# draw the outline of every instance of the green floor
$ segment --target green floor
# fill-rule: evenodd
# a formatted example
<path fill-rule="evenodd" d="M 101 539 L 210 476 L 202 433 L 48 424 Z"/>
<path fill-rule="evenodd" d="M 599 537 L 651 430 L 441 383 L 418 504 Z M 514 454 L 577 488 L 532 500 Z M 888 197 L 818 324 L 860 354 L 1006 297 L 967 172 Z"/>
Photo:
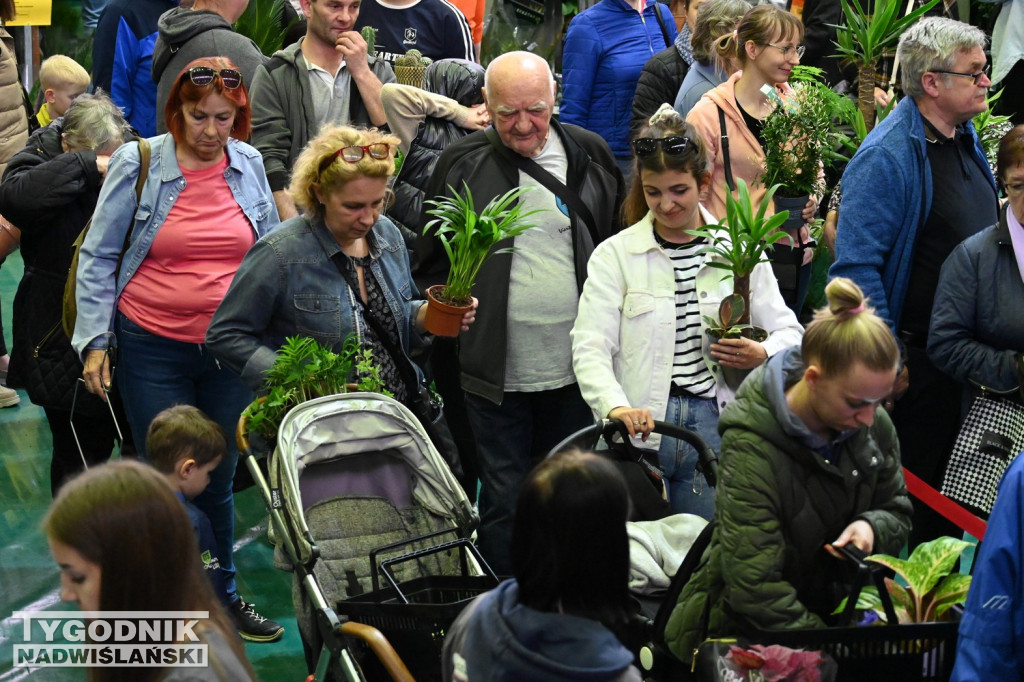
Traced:
<path fill-rule="evenodd" d="M 32 671 L 13 667 L 13 640 L 20 638 L 21 621 L 14 621 L 10 615 L 17 610 L 61 610 L 58 572 L 38 526 L 50 502 L 49 481 L 50 436 L 42 410 L 30 403 L 23 392 L 20 406 L 0 410 L 0 579 L 0 682 L 28 679 L 37 680 L 84 680 L 82 669 L 47 669 Z M 266 540 L 266 512 L 258 492 L 252 488 L 236 495 L 236 558 L 239 594 L 256 603 L 259 612 L 282 623 L 286 629 L 283 639 L 271 644 L 246 644 L 246 653 L 261 680 L 302 680 L 305 676 L 305 665 L 290 598 L 290 575 L 274 569 L 271 549 Z M 4 331 L 9 347 L 12 300 L 23 270 L 21 257 L 16 253 L 0 269 L 0 292 Z"/>

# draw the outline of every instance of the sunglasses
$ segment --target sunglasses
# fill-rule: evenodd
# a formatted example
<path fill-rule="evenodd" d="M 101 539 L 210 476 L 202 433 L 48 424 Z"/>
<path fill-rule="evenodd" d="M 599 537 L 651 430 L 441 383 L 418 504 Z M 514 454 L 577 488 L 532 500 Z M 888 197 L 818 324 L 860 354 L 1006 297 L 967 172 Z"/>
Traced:
<path fill-rule="evenodd" d="M 683 136 L 671 136 L 662 138 L 637 138 L 631 141 L 633 150 L 638 157 L 647 157 L 657 153 L 659 146 L 665 154 L 676 156 L 683 153 L 691 143 L 690 138 Z"/>
<path fill-rule="evenodd" d="M 226 68 L 218 70 L 207 66 L 196 66 L 188 69 L 188 75 L 192 83 L 197 86 L 202 87 L 206 86 L 212 83 L 215 77 L 219 75 L 225 88 L 230 89 L 237 89 L 242 84 L 242 76 L 240 72 L 234 69 Z"/>
<path fill-rule="evenodd" d="M 322 174 L 333 162 L 337 158 L 341 158 L 345 161 L 351 163 L 357 163 L 367 155 L 376 160 L 384 160 L 389 158 L 391 149 L 388 143 L 379 142 L 366 145 L 354 145 L 341 148 L 326 158 L 321 164 L 318 174 Z"/>

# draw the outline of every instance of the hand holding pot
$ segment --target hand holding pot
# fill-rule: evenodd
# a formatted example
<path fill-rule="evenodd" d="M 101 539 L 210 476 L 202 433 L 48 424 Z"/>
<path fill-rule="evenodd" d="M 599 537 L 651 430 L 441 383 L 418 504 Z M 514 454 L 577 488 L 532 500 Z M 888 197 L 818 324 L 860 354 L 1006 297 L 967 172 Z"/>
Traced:
<path fill-rule="evenodd" d="M 751 339 L 745 338 L 723 338 L 711 345 L 711 357 L 722 366 L 740 369 L 752 369 L 763 363 L 768 357 L 767 352 L 761 344 Z"/>
<path fill-rule="evenodd" d="M 464 331 L 468 331 L 469 327 L 475 320 L 475 316 L 479 301 L 476 297 L 472 297 L 472 302 L 470 308 L 462 317 L 461 330 Z"/>

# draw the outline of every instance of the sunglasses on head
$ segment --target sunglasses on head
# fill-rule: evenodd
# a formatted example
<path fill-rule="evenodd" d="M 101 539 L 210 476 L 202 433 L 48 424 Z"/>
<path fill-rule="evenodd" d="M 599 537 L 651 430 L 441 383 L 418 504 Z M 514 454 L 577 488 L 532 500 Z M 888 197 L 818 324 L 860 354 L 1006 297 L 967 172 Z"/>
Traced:
<path fill-rule="evenodd" d="M 351 163 L 357 163 L 367 155 L 376 160 L 384 160 L 389 158 L 390 154 L 390 145 L 387 143 L 380 142 L 367 145 L 352 145 L 341 148 L 326 158 L 322 163 L 319 170 L 319 175 L 328 168 L 335 159 L 340 157 L 345 161 Z"/>
<path fill-rule="evenodd" d="M 219 75 L 225 88 L 230 89 L 236 89 L 242 84 L 242 76 L 240 72 L 234 69 L 226 68 L 218 70 L 207 66 L 196 66 L 188 69 L 188 76 L 193 84 L 200 87 L 206 86 L 212 83 L 215 77 Z"/>
<path fill-rule="evenodd" d="M 646 157 L 657 153 L 659 146 L 664 153 L 670 155 L 677 155 L 682 154 L 691 143 L 690 138 L 683 136 L 671 136 L 662 138 L 639 138 L 632 140 L 632 147 L 635 153 L 639 157 Z"/>

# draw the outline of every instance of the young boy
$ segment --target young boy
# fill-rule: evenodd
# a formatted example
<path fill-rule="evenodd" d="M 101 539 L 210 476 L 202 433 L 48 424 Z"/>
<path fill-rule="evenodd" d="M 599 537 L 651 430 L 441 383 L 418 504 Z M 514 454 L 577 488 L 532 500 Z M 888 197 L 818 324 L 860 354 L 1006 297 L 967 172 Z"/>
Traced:
<path fill-rule="evenodd" d="M 218 558 L 215 537 L 208 516 L 189 501 L 203 492 L 209 483 L 211 473 L 220 463 L 227 449 L 227 440 L 221 427 L 198 408 L 187 405 L 179 405 L 164 410 L 158 414 L 150 424 L 146 438 L 146 450 L 151 465 L 163 475 L 185 505 L 198 538 L 201 558 L 216 592 L 243 639 L 255 642 L 269 642 L 278 639 L 285 629 L 276 622 L 260 616 L 236 594 L 228 594 Z"/>
<path fill-rule="evenodd" d="M 86 91 L 90 82 L 90 76 L 86 70 L 71 58 L 63 55 L 53 55 L 42 62 L 39 74 L 41 91 L 45 100 L 36 115 L 39 126 L 44 127 L 53 120 L 64 115 L 73 99 Z"/>

